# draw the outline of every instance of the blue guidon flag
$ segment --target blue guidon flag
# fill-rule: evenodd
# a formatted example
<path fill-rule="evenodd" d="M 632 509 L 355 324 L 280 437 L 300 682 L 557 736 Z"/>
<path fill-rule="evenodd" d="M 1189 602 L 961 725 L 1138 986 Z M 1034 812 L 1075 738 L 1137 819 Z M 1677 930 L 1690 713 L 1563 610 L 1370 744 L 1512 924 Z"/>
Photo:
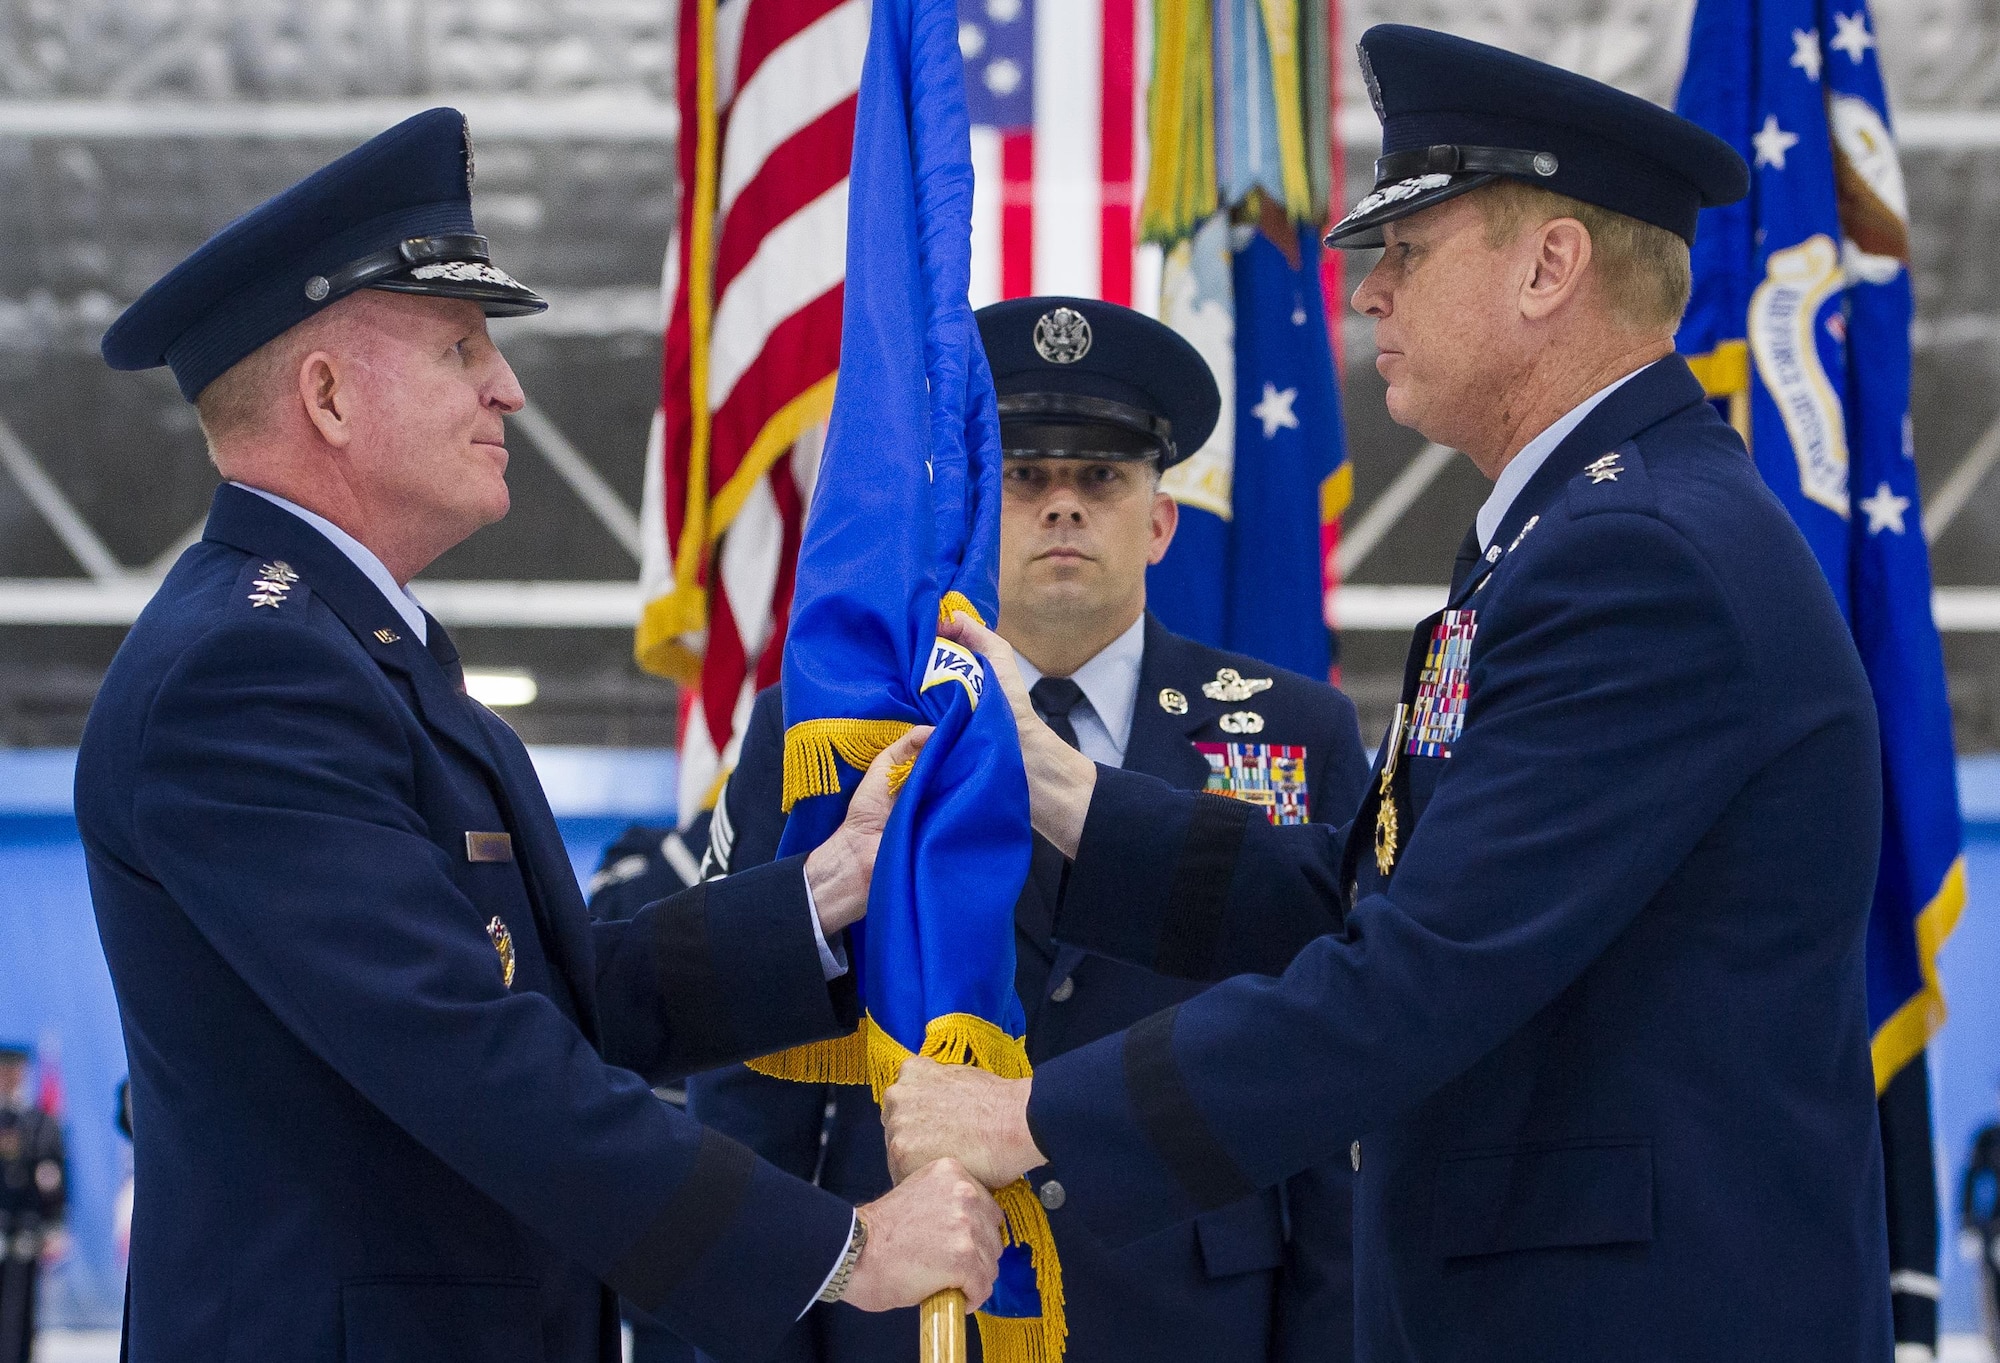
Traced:
<path fill-rule="evenodd" d="M 1678 110 L 1730 142 L 1753 166 L 1753 193 L 1738 204 L 1703 211 L 1693 251 L 1694 292 L 1677 344 L 1746 440 L 1760 471 L 1810 542 L 1847 618 L 1874 688 L 1883 743 L 1885 827 L 1867 954 L 1868 1000 L 1878 1092 L 1920 1053 L 1945 1018 L 1935 956 L 1961 914 L 1966 894 L 1950 715 L 1940 643 L 1931 612 L 1931 581 L 1909 422 L 1912 311 L 1907 202 L 1866 0 L 1700 0 Z"/>
<path fill-rule="evenodd" d="M 996 621 L 1001 457 L 995 391 L 967 297 L 973 179 L 955 0 L 876 0 L 858 100 L 850 192 L 840 373 L 817 488 L 805 525 L 783 670 L 786 824 L 779 855 L 809 851 L 836 828 L 865 766 L 914 724 L 937 727 L 902 783 L 875 865 L 867 917 L 849 936 L 865 1016 L 856 1034 L 767 1056 L 753 1067 L 784 1079 L 871 1085 L 878 1099 L 911 1054 L 974 1064 L 1009 1078 L 1027 1076 L 1024 1013 L 1014 990 L 1014 907 L 1028 870 L 1031 835 L 1026 781 L 1014 721 L 984 661 L 938 632 L 953 610 Z M 1059 1272 L 1045 1211 L 1024 1181 L 997 1193 L 1011 1236 L 994 1296 L 979 1317 L 984 1356 L 993 1363 L 1053 1363 L 1065 1335 Z"/>

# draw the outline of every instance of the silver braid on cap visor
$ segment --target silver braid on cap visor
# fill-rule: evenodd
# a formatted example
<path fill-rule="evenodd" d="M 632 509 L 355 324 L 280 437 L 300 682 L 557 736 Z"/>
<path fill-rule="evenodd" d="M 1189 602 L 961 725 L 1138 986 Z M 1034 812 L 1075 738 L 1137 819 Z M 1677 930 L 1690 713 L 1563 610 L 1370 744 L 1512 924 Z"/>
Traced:
<path fill-rule="evenodd" d="M 315 275 L 305 283 L 306 297 L 316 302 L 349 293 L 399 271 L 436 264 L 473 264 L 491 271 L 496 278 L 477 276 L 476 281 L 524 288 L 490 264 L 489 239 L 477 234 L 447 234 L 407 239 L 395 246 L 354 261 L 327 276 Z"/>

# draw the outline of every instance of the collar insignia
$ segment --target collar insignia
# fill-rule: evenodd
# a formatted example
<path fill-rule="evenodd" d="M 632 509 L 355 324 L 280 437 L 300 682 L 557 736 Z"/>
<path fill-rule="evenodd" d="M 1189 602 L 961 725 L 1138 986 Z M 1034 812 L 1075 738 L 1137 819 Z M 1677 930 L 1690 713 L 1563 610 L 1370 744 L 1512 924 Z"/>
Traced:
<path fill-rule="evenodd" d="M 383 644 L 392 644 L 398 642 L 401 637 L 396 631 L 388 628 L 383 628 L 373 631 L 373 637 Z"/>
<path fill-rule="evenodd" d="M 1625 471 L 1621 465 L 1619 452 L 1613 451 L 1586 465 L 1583 471 L 1589 475 L 1593 485 L 1616 480 L 1619 474 Z"/>
<path fill-rule="evenodd" d="M 286 600 L 289 592 L 300 579 L 298 574 L 283 560 L 267 562 L 259 571 L 248 598 L 254 607 L 276 607 Z"/>
<path fill-rule="evenodd" d="M 1189 712 L 1188 698 L 1180 691 L 1172 687 L 1162 688 L 1158 695 L 1158 702 L 1163 711 L 1171 715 L 1182 716 Z"/>
<path fill-rule="evenodd" d="M 1538 523 L 1539 515 L 1532 515 L 1524 524 L 1508 547 L 1507 553 L 1510 553 L 1517 548 Z"/>
<path fill-rule="evenodd" d="M 1274 683 L 1272 678 L 1244 678 L 1234 669 L 1225 667 L 1219 669 L 1214 680 L 1204 683 L 1201 688 L 1204 695 L 1210 699 L 1227 702 L 1241 702 L 1249 699 L 1254 695 L 1270 688 Z"/>

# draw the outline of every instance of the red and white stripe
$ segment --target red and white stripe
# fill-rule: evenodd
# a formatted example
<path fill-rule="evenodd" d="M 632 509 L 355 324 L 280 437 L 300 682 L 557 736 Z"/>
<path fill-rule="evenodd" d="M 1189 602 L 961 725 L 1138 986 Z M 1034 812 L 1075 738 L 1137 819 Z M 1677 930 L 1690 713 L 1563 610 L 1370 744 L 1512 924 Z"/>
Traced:
<path fill-rule="evenodd" d="M 845 256 L 847 184 L 856 97 L 869 28 L 868 0 L 723 0 L 717 5 L 714 52 L 719 144 L 713 238 L 713 306 L 706 399 L 712 417 L 709 495 L 719 495 L 787 405 L 828 378 L 837 363 Z M 733 765 L 755 692 L 777 680 L 799 539 L 824 432 L 808 428 L 754 481 L 705 563 L 706 627 L 680 637 L 701 659 L 700 683 L 683 693 L 680 807 L 684 823 L 713 798 L 719 776 Z M 680 262 L 694 196 L 685 192 L 667 267 L 669 374 L 648 457 L 642 599 L 650 601 L 673 589 L 677 530 L 685 494 L 691 397 L 684 367 L 675 381 L 675 328 L 685 338 L 687 306 Z M 683 107 L 683 138 L 695 137 L 695 109 Z"/>
<path fill-rule="evenodd" d="M 1033 125 L 1026 128 L 972 127 L 975 188 L 971 298 L 973 306 L 1033 294 L 1066 294 L 1146 307 L 1144 282 L 1135 290 L 1135 229 L 1143 166 L 1145 24 L 1147 7 L 1134 0 L 1040 0 L 1033 13 Z"/>

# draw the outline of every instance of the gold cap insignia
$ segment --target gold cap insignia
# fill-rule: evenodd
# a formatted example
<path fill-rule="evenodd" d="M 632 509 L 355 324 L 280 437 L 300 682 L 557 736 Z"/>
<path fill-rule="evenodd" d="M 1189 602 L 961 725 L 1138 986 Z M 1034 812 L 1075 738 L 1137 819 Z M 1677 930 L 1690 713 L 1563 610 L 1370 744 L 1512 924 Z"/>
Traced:
<path fill-rule="evenodd" d="M 1274 683 L 1272 678 L 1244 678 L 1234 669 L 1226 667 L 1219 669 L 1215 679 L 1202 685 L 1203 694 L 1213 700 L 1229 702 L 1241 702 L 1249 699 L 1254 695 L 1271 687 Z"/>
<path fill-rule="evenodd" d="M 504 987 L 511 989 L 516 969 L 516 954 L 510 931 L 502 919 L 495 916 L 485 928 L 500 960 Z"/>
<path fill-rule="evenodd" d="M 1225 733 L 1236 734 L 1259 734 L 1265 727 L 1264 718 L 1256 712 L 1248 711 L 1236 711 L 1224 715 L 1217 721 L 1219 726 Z"/>
<path fill-rule="evenodd" d="M 1177 716 L 1187 715 L 1189 708 L 1189 704 L 1186 696 L 1174 687 L 1161 688 L 1158 697 L 1159 705 L 1166 713 Z"/>

